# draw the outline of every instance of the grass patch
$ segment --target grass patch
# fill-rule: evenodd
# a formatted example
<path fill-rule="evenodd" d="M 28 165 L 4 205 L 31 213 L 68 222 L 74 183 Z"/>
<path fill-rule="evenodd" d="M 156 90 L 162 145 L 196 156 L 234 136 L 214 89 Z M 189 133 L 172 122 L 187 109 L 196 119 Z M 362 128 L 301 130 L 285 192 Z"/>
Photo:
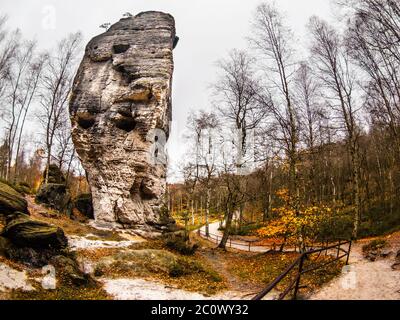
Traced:
<path fill-rule="evenodd" d="M 74 287 L 69 284 L 65 284 L 62 280 L 58 279 L 57 288 L 54 290 L 44 290 L 40 284 L 34 284 L 35 290 L 26 292 L 19 290 L 13 290 L 10 295 L 10 300 L 111 300 L 112 298 L 107 293 L 100 285 L 92 287 Z"/>
<path fill-rule="evenodd" d="M 147 241 L 149 242 L 135 244 L 130 248 L 122 249 L 110 248 L 106 248 L 91 250 L 88 249 L 76 251 L 78 255 L 95 263 L 94 276 L 99 277 L 116 279 L 119 278 L 141 278 L 159 281 L 170 286 L 189 291 L 212 295 L 226 288 L 225 279 L 205 262 L 201 258 L 196 256 L 190 257 L 180 255 L 164 249 L 164 245 L 162 241 Z"/>

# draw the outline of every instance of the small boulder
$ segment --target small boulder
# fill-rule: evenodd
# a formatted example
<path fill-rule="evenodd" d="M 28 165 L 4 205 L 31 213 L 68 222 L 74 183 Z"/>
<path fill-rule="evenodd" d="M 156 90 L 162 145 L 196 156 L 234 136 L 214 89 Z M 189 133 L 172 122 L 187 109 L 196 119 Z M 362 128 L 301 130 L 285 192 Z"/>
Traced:
<path fill-rule="evenodd" d="M 10 215 L 16 212 L 21 212 L 25 214 L 29 214 L 27 202 L 23 196 L 10 186 L 0 181 L 0 214 L 5 216 Z"/>
<path fill-rule="evenodd" d="M 44 204 L 51 208 L 62 212 L 66 210 L 70 201 L 70 197 L 67 188 L 65 184 L 48 183 L 47 186 L 44 182 L 40 187 L 37 193 L 35 198 L 36 202 Z"/>
<path fill-rule="evenodd" d="M 49 264 L 53 265 L 56 269 L 58 273 L 63 279 L 65 281 L 69 282 L 69 284 L 76 286 L 95 286 L 96 282 L 90 275 L 83 273 L 80 269 L 78 264 L 75 259 L 62 255 L 58 255 L 53 257 L 49 260 Z"/>
<path fill-rule="evenodd" d="M 10 216 L 7 216 L 7 223 L 4 229 L 0 234 L 3 237 L 7 238 L 14 244 L 19 247 L 37 248 L 44 249 L 62 249 L 67 247 L 68 241 L 62 229 L 43 222 L 33 220 L 27 215 L 18 212 Z"/>
<path fill-rule="evenodd" d="M 400 250 L 398 250 L 395 257 L 396 261 L 400 262 Z"/>
<path fill-rule="evenodd" d="M 31 187 L 28 183 L 24 182 L 22 182 L 15 185 L 14 184 L 14 189 L 18 192 L 23 195 L 26 195 L 31 194 Z"/>
<path fill-rule="evenodd" d="M 372 262 L 376 261 L 376 260 L 378 256 L 376 252 L 369 252 L 365 257 Z"/>
<path fill-rule="evenodd" d="M 397 263 L 394 263 L 391 267 L 393 270 L 398 271 L 400 270 L 400 262 L 395 262 Z"/>
<path fill-rule="evenodd" d="M 60 250 L 49 248 L 51 249 L 44 249 L 24 247 L 20 247 L 13 245 L 10 241 L 11 245 L 5 252 L 5 257 L 11 260 L 19 262 L 31 267 L 38 268 L 42 267 L 49 264 L 49 260 L 55 255 L 60 254 Z"/>
<path fill-rule="evenodd" d="M 188 240 L 190 239 L 185 239 L 184 233 L 180 232 L 174 232 L 176 233 L 171 233 L 166 235 L 164 242 L 166 246 L 170 249 L 175 251 L 183 255 L 192 255 L 195 253 L 199 246 L 197 243 L 193 243 Z"/>
<path fill-rule="evenodd" d="M 387 258 L 392 255 L 393 252 L 389 250 L 381 250 L 380 255 L 379 253 L 380 257 L 385 258 Z"/>
<path fill-rule="evenodd" d="M 65 184 L 66 182 L 64 175 L 61 170 L 57 165 L 53 164 L 52 163 L 49 167 L 48 181 L 46 182 L 53 184 Z M 43 173 L 43 181 L 45 181 L 46 180 L 47 170 L 46 168 L 45 171 Z"/>

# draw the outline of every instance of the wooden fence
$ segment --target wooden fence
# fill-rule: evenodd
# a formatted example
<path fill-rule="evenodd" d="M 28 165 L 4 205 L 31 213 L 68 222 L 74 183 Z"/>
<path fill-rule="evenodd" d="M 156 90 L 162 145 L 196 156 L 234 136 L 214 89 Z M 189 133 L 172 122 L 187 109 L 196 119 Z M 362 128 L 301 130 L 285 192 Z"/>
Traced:
<path fill-rule="evenodd" d="M 341 259 L 346 258 L 346 265 L 348 264 L 352 242 L 350 241 L 339 241 L 337 244 L 323 247 L 322 248 L 310 250 L 301 254 L 290 266 L 263 290 L 251 300 L 261 300 L 276 287 L 284 279 L 290 276 L 292 271 L 296 269 L 296 276 L 290 280 L 289 285 L 279 294 L 278 300 L 283 300 L 289 293 L 293 292 L 292 299 L 297 299 L 297 295 L 300 287 L 301 276 L 306 273 L 322 268 L 332 263 Z M 332 259 L 326 262 L 312 264 L 309 266 L 305 267 L 305 261 L 309 259 L 312 255 L 317 255 L 316 262 L 325 252 L 325 256 L 332 256 Z M 347 250 L 343 247 L 347 246 Z"/>

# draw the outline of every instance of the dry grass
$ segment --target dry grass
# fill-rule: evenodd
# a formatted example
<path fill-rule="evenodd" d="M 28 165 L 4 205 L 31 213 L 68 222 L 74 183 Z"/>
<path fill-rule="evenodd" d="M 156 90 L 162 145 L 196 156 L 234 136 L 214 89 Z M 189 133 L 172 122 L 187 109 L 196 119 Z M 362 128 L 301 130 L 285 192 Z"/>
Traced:
<path fill-rule="evenodd" d="M 104 248 L 92 250 L 88 249 L 77 251 L 77 255 L 89 260 L 97 266 L 95 270 L 95 275 L 107 278 L 140 278 L 150 280 L 156 280 L 172 287 L 205 294 L 214 294 L 227 288 L 225 279 L 198 255 L 190 257 L 182 256 L 164 247 L 163 241 L 147 241 L 147 242 L 135 244 L 128 248 L 123 249 L 109 248 Z"/>
<path fill-rule="evenodd" d="M 30 291 L 26 292 L 19 290 L 13 290 L 10 295 L 10 300 L 112 300 L 111 296 L 100 286 L 88 287 L 74 287 L 68 284 L 64 284 L 62 279 L 58 279 L 58 284 L 55 290 L 44 290 L 40 284 L 34 284 L 35 291 Z"/>

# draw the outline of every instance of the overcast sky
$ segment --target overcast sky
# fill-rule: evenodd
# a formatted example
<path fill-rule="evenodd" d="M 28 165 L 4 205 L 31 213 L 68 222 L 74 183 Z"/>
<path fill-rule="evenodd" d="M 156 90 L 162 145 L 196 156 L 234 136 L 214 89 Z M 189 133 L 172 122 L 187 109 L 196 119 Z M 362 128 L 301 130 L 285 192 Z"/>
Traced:
<path fill-rule="evenodd" d="M 37 40 L 41 48 L 51 49 L 55 43 L 70 32 L 82 31 L 85 44 L 94 36 L 103 31 L 98 26 L 105 22 L 116 23 L 126 11 L 134 15 L 142 11 L 155 10 L 170 13 L 175 17 L 177 34 L 181 39 L 174 53 L 175 65 L 173 95 L 173 125 L 168 148 L 172 167 L 176 169 L 182 158 L 184 147 L 182 136 L 188 113 L 191 109 L 207 108 L 210 104 L 209 99 L 210 93 L 208 87 L 214 80 L 216 71 L 215 62 L 225 56 L 232 48 L 246 48 L 247 44 L 245 39 L 250 33 L 250 21 L 256 7 L 260 0 L 104 0 L 71 0 L 67 1 L 53 0 L 1 0 L 0 13 L 9 15 L 9 27 L 20 28 L 25 38 Z M 329 0 L 276 0 L 276 4 L 285 13 L 286 21 L 295 33 L 299 41 L 299 47 L 307 41 L 306 25 L 310 16 L 317 15 L 332 22 L 334 7 Z"/>

